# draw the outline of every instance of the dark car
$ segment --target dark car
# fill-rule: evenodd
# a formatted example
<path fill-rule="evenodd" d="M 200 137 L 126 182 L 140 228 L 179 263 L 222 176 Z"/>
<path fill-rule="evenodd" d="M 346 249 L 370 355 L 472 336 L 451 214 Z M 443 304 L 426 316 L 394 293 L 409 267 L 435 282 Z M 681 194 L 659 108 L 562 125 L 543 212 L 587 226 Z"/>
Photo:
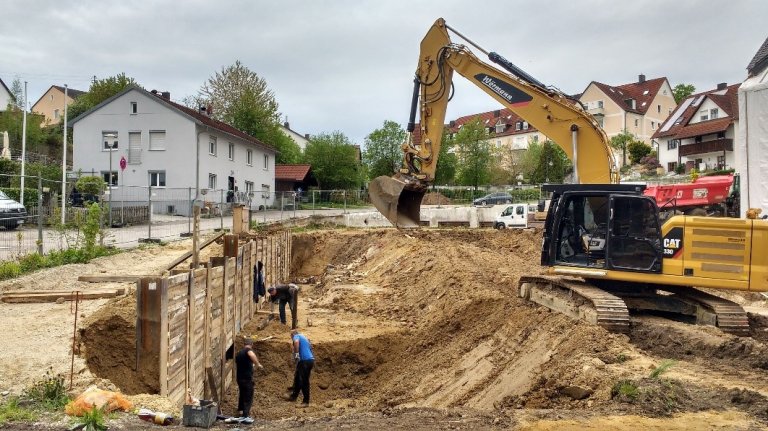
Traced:
<path fill-rule="evenodd" d="M 508 204 L 513 202 L 513 197 L 509 194 L 505 192 L 495 192 L 476 199 L 472 202 L 474 206 L 481 206 L 501 204 Z"/>
<path fill-rule="evenodd" d="M 0 226 L 2 226 L 9 230 L 15 229 L 24 223 L 27 216 L 27 213 L 25 207 L 16 201 L 7 196 L 4 192 L 0 191 Z"/>
<path fill-rule="evenodd" d="M 86 193 L 81 193 L 74 189 L 70 194 L 69 201 L 69 205 L 75 207 L 83 207 L 88 204 L 93 203 L 99 203 L 99 196 L 94 194 Z"/>

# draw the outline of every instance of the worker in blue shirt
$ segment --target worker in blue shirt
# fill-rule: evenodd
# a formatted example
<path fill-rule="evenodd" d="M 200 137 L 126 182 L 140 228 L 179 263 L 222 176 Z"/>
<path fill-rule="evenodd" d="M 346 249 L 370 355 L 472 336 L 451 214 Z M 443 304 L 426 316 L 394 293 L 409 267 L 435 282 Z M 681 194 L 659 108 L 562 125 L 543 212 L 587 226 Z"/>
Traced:
<path fill-rule="evenodd" d="M 300 391 L 303 395 L 302 406 L 308 406 L 310 399 L 310 376 L 315 360 L 312 349 L 311 344 L 306 336 L 294 329 L 291 332 L 291 345 L 293 357 L 296 364 L 296 368 L 294 378 L 294 382 L 291 393 L 288 397 L 288 401 L 295 401 Z"/>

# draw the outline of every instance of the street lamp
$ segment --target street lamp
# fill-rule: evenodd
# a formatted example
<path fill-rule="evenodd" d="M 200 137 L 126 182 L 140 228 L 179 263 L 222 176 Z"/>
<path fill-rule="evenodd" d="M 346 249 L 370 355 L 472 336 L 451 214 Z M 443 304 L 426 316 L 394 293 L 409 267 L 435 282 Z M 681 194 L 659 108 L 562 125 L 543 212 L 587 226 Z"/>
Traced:
<path fill-rule="evenodd" d="M 109 227 L 112 228 L 112 186 L 113 182 L 112 161 L 112 154 L 116 147 L 118 143 L 116 140 L 119 135 L 112 133 L 104 134 L 104 138 L 111 138 L 111 140 L 105 142 L 109 148 L 109 179 L 108 183 L 109 197 Z"/>

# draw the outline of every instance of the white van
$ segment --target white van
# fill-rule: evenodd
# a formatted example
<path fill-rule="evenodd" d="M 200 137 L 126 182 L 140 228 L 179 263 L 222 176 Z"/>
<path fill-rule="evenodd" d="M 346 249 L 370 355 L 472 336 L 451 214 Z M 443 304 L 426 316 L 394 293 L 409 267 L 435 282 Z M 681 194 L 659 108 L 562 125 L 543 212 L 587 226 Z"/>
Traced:
<path fill-rule="evenodd" d="M 528 224 L 529 204 L 522 203 L 520 204 L 515 204 L 507 205 L 501 214 L 497 216 L 494 222 L 494 226 L 496 229 L 515 228 L 527 228 Z"/>

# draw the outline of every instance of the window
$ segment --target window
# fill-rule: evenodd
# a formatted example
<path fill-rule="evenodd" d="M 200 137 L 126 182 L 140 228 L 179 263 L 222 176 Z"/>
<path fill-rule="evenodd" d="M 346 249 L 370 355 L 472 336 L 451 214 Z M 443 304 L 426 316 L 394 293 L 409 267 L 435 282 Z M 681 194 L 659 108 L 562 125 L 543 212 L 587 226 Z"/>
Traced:
<path fill-rule="evenodd" d="M 725 169 L 725 156 L 721 155 L 717 156 L 717 168 L 721 170 L 724 169 Z"/>
<path fill-rule="evenodd" d="M 695 139 L 695 143 L 701 143 L 702 141 L 702 136 L 696 136 Z"/>
<path fill-rule="evenodd" d="M 245 181 L 245 193 L 248 195 L 252 192 L 254 191 L 254 183 L 249 181 Z"/>
<path fill-rule="evenodd" d="M 137 109 L 137 102 L 130 102 L 130 113 L 133 114 L 137 114 L 138 110 Z"/>
<path fill-rule="evenodd" d="M 165 171 L 149 171 L 149 185 L 153 187 L 166 187 L 166 175 Z"/>
<path fill-rule="evenodd" d="M 661 105 L 659 105 L 661 104 L 657 105 L 657 112 L 660 113 L 661 111 Z"/>
<path fill-rule="evenodd" d="M 103 180 L 108 184 L 110 188 L 118 186 L 118 175 L 117 171 L 103 171 L 101 172 Z"/>
<path fill-rule="evenodd" d="M 217 155 L 217 140 L 215 136 L 211 136 L 210 138 L 209 145 L 209 154 L 215 156 Z"/>
<path fill-rule="evenodd" d="M 102 138 L 103 146 L 102 150 L 105 151 L 116 150 L 118 147 L 118 132 L 114 131 L 102 131 Z"/>
<path fill-rule="evenodd" d="M 503 133 L 504 131 L 504 127 L 505 127 L 503 123 L 499 122 L 495 127 L 495 132 L 498 133 Z"/>
<path fill-rule="evenodd" d="M 214 174 L 209 174 L 208 187 L 209 189 L 214 190 L 216 189 L 217 176 Z"/>
<path fill-rule="evenodd" d="M 150 140 L 149 145 L 149 150 L 154 151 L 161 150 L 165 150 L 165 145 L 166 131 L 155 131 L 149 130 L 149 137 Z"/>
<path fill-rule="evenodd" d="M 502 141 L 500 140 L 496 140 L 496 144 L 495 142 L 496 148 L 500 148 L 501 146 Z"/>
<path fill-rule="evenodd" d="M 718 108 L 714 108 L 710 110 L 710 118 L 713 119 L 717 119 L 719 116 L 719 110 Z"/>
<path fill-rule="evenodd" d="M 725 132 L 718 132 L 717 137 L 719 139 L 724 139 L 725 137 Z"/>
<path fill-rule="evenodd" d="M 268 170 L 269 168 L 269 155 L 265 154 L 264 157 L 264 167 L 263 165 L 264 170 Z"/>
<path fill-rule="evenodd" d="M 597 107 L 599 108 L 603 108 L 604 106 L 602 99 L 601 101 L 600 99 L 597 103 Z"/>
<path fill-rule="evenodd" d="M 247 165 L 252 166 L 253 164 L 253 154 L 252 150 L 248 149 L 246 152 L 246 161 Z"/>
<path fill-rule="evenodd" d="M 600 127 L 604 127 L 604 118 L 601 116 L 600 116 L 596 118 L 596 119 Z"/>
<path fill-rule="evenodd" d="M 50 94 L 49 96 L 49 100 L 52 101 L 54 100 L 54 98 L 53 94 Z"/>
<path fill-rule="evenodd" d="M 537 142 L 539 141 L 539 137 L 538 135 L 534 135 L 532 139 L 534 141 L 532 142 Z"/>
<path fill-rule="evenodd" d="M 229 160 L 234 160 L 235 151 L 235 147 L 233 143 L 230 142 L 228 145 L 228 156 Z"/>
<path fill-rule="evenodd" d="M 677 163 L 675 162 L 668 162 L 667 171 L 670 172 L 675 172 L 677 167 Z"/>
<path fill-rule="evenodd" d="M 141 136 L 141 132 L 129 132 L 128 136 L 129 136 L 128 164 L 141 164 L 141 155 L 142 147 Z"/>
<path fill-rule="evenodd" d="M 678 141 L 674 139 L 670 140 L 668 140 L 667 143 L 668 150 L 672 150 L 676 149 L 678 145 Z"/>
<path fill-rule="evenodd" d="M 656 128 L 656 124 L 655 121 L 651 121 L 651 130 L 654 130 Z"/>
<path fill-rule="evenodd" d="M 515 130 L 517 131 L 521 130 L 522 126 L 522 122 L 516 122 L 515 125 Z"/>
<path fill-rule="evenodd" d="M 709 112 L 705 110 L 701 111 L 700 112 L 700 121 L 705 121 L 709 119 Z"/>
<path fill-rule="evenodd" d="M 59 119 L 60 113 L 59 109 L 55 109 L 54 112 L 54 119 Z"/>
<path fill-rule="evenodd" d="M 529 127 L 528 123 L 525 121 L 523 121 L 522 126 L 523 126 L 523 130 L 527 130 Z"/>
<path fill-rule="evenodd" d="M 640 126 L 639 125 L 639 120 L 636 118 L 634 121 L 635 128 L 636 127 Z"/>

